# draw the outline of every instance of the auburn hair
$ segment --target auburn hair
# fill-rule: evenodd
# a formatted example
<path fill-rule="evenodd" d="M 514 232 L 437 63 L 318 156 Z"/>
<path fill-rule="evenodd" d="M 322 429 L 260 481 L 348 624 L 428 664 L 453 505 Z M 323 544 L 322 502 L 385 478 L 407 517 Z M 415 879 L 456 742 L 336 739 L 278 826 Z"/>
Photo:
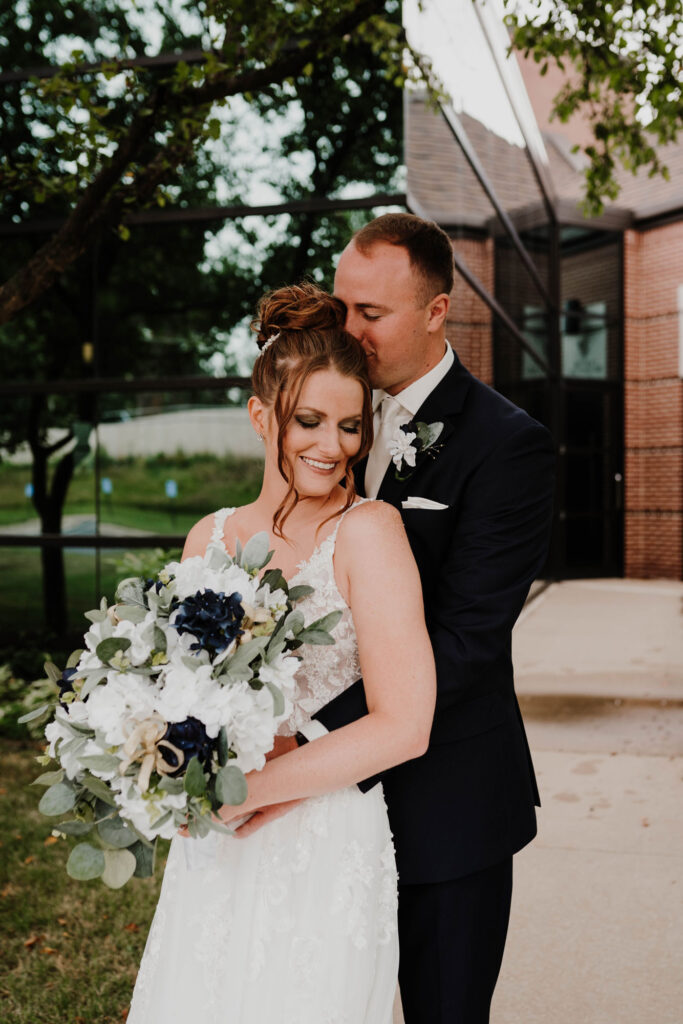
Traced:
<path fill-rule="evenodd" d="M 323 522 L 346 511 L 354 502 L 356 495 L 352 468 L 369 452 L 373 438 L 372 398 L 365 354 L 359 342 L 344 329 L 346 310 L 343 302 L 309 282 L 283 287 L 261 297 L 251 328 L 256 332 L 260 353 L 255 362 L 251 378 L 253 393 L 263 404 L 272 408 L 278 427 L 278 468 L 289 489 L 273 517 L 273 532 L 284 538 L 283 526 L 300 497 L 294 485 L 293 469 L 284 451 L 284 440 L 305 383 L 318 370 L 331 369 L 360 383 L 363 394 L 359 451 L 347 463 L 345 474 L 346 500 L 345 505 Z"/>

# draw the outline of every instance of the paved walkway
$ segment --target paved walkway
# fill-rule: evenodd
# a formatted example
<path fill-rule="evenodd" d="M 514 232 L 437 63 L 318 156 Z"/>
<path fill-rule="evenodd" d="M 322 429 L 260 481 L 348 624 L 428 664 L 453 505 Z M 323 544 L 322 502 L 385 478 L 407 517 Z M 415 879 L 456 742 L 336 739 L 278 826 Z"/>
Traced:
<path fill-rule="evenodd" d="M 538 838 L 515 858 L 515 889 L 507 948 L 490 1020 L 496 1024 L 683 1024 L 683 583 L 601 580 L 554 583 L 526 607 L 516 628 L 513 645 L 517 684 L 542 796 Z M 403 1021 L 397 1006 L 395 1022 Z"/>

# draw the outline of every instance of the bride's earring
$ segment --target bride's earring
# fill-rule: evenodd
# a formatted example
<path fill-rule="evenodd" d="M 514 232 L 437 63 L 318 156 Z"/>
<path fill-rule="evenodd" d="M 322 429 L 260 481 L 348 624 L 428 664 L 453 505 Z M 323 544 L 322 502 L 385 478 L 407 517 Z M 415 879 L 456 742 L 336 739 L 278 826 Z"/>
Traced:
<path fill-rule="evenodd" d="M 263 442 L 264 440 L 264 435 L 259 432 L 259 433 L 256 434 L 257 439 L 259 442 Z"/>

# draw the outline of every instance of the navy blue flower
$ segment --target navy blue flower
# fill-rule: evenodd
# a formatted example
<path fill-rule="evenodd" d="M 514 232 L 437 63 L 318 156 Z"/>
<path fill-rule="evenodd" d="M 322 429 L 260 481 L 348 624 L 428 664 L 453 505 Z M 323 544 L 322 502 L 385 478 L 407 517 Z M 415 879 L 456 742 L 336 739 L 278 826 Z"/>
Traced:
<path fill-rule="evenodd" d="M 144 585 L 143 589 L 145 593 L 146 592 L 153 589 L 158 595 L 165 585 L 161 581 L 150 578 L 146 578 L 144 581 Z"/>
<path fill-rule="evenodd" d="M 177 756 L 165 746 L 161 747 L 165 762 L 175 768 L 169 775 L 175 776 L 183 773 L 192 757 L 197 756 L 203 767 L 208 771 L 214 742 L 207 735 L 206 730 L 202 722 L 192 716 L 182 722 L 169 724 L 163 738 L 185 754 L 183 763 L 179 765 Z"/>
<path fill-rule="evenodd" d="M 180 605 L 173 624 L 179 633 L 189 633 L 197 638 L 197 642 L 191 645 L 191 650 L 205 649 L 213 656 L 220 654 L 239 636 L 244 632 L 240 627 L 244 616 L 244 610 L 241 605 L 242 596 L 238 592 L 228 595 L 207 590 L 186 598 Z"/>

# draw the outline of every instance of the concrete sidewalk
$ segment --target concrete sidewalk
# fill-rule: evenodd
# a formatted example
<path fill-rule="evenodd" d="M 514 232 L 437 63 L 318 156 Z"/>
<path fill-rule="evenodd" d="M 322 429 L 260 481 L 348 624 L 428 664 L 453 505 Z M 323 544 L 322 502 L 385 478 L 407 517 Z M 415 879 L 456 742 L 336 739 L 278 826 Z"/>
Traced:
<path fill-rule="evenodd" d="M 490 1019 L 496 1024 L 683 1024 L 683 583 L 600 580 L 552 584 L 524 609 L 513 638 L 516 681 L 541 791 L 538 838 L 515 858 L 515 886 L 508 942 Z"/>

